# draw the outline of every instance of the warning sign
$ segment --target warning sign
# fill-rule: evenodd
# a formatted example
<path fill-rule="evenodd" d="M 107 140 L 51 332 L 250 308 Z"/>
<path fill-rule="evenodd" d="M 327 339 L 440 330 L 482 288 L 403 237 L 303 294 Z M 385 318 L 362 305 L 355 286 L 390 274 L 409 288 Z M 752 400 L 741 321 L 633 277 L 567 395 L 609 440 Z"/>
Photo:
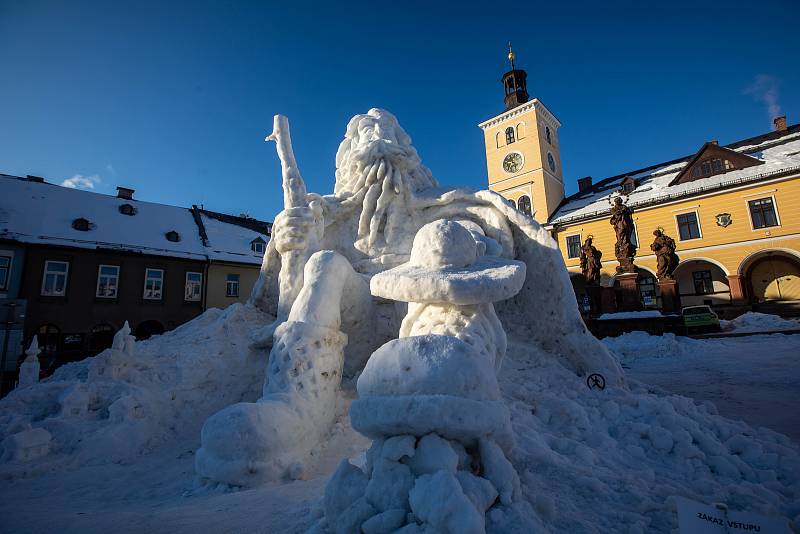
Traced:
<path fill-rule="evenodd" d="M 732 534 L 749 533 L 772 534 L 786 534 L 790 533 L 787 521 L 781 518 L 767 517 L 752 513 L 728 510 L 725 505 L 708 505 L 680 497 L 676 497 L 679 528 L 680 534 Z"/>

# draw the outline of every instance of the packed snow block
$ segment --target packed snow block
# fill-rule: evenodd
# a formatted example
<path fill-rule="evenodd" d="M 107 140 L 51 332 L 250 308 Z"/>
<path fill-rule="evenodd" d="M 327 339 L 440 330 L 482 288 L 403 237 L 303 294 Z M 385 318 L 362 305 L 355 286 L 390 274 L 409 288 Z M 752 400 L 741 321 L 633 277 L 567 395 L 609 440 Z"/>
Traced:
<path fill-rule="evenodd" d="M 460 484 L 463 492 L 468 497 L 475 507 L 480 513 L 484 513 L 496 502 L 499 493 L 488 479 L 479 477 L 467 471 L 460 470 L 456 473 L 456 477 Z"/>
<path fill-rule="evenodd" d="M 336 534 L 349 534 L 361 532 L 362 523 L 376 514 L 375 508 L 369 504 L 365 498 L 362 497 L 357 500 L 341 513 L 336 522 L 332 527 L 332 531 Z"/>
<path fill-rule="evenodd" d="M 51 440 L 51 434 L 46 430 L 42 428 L 32 428 L 12 435 L 5 438 L 2 442 L 2 457 L 0 457 L 0 462 L 27 462 L 38 458 L 48 454 Z"/>
<path fill-rule="evenodd" d="M 386 511 L 392 509 L 408 509 L 408 493 L 414 483 L 414 477 L 409 467 L 401 463 L 381 458 L 373 466 L 372 475 L 367 485 L 365 494 L 368 502 L 380 511 Z"/>
<path fill-rule="evenodd" d="M 464 493 L 458 481 L 453 474 L 445 471 L 440 471 L 432 475 L 423 475 L 416 480 L 409 497 L 411 508 L 416 517 L 426 523 L 436 531 L 445 534 L 483 534 L 485 530 L 484 515 L 478 511 Z"/>
<path fill-rule="evenodd" d="M 327 483 L 323 502 L 325 519 L 329 525 L 336 525 L 340 515 L 355 502 L 364 495 L 367 486 L 368 480 L 361 470 L 345 459 L 340 462 L 339 466 Z"/>
<path fill-rule="evenodd" d="M 458 455 L 454 450 L 449 441 L 445 440 L 435 434 L 429 434 L 420 439 L 415 453 L 412 458 L 406 462 L 408 464 L 415 476 L 434 473 L 440 470 L 444 470 L 452 473 L 456 472 L 459 460 Z"/>
<path fill-rule="evenodd" d="M 402 435 L 400 436 L 392 436 L 384 441 L 380 452 L 380 456 L 385 459 L 393 461 L 398 461 L 404 457 L 413 457 L 416 451 L 415 449 L 417 440 L 414 436 L 408 435 Z"/>
<path fill-rule="evenodd" d="M 485 478 L 489 480 L 499 492 L 501 502 L 506 505 L 511 504 L 515 498 L 521 495 L 521 487 L 519 478 L 517 473 L 513 466 L 505 456 L 497 444 L 488 439 L 481 438 L 479 443 L 480 449 L 481 461 Z"/>
<path fill-rule="evenodd" d="M 388 534 L 397 530 L 405 523 L 407 511 L 404 509 L 392 509 L 373 516 L 362 524 L 362 532 L 365 534 Z"/>

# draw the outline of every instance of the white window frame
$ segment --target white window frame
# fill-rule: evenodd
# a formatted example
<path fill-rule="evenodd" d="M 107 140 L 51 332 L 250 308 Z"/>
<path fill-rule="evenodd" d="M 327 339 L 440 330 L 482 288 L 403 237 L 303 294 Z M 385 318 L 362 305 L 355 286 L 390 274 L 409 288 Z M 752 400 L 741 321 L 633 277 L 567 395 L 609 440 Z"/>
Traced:
<path fill-rule="evenodd" d="M 41 291 L 41 296 L 51 296 L 62 297 L 66 295 L 67 286 L 69 277 L 70 262 L 59 260 L 46 260 L 45 265 L 42 282 Z M 49 293 L 45 291 L 47 276 L 52 273 L 55 276 L 64 276 L 63 290 L 60 292 L 55 292 Z M 59 271 L 49 271 L 49 265 L 56 263 L 64 264 L 66 268 L 63 272 Z M 54 283 L 54 287 L 58 284 Z"/>
<path fill-rule="evenodd" d="M 674 220 L 676 233 L 678 238 L 678 242 L 684 242 L 697 241 L 703 239 L 703 233 L 698 209 L 689 209 L 687 210 L 681 210 L 678 212 L 674 213 Z M 688 214 L 690 213 L 694 213 L 696 218 L 699 233 L 699 237 L 695 238 L 685 239 L 682 238 L 680 230 L 680 226 L 677 219 L 681 215 Z"/>
<path fill-rule="evenodd" d="M 143 291 L 143 299 L 146 300 L 159 300 L 159 301 L 163 299 L 165 271 L 162 269 L 145 267 L 145 277 Z M 147 282 L 152 279 L 153 280 L 158 280 L 160 283 L 160 290 L 158 296 L 147 296 Z M 149 271 L 155 271 L 160 273 L 160 278 L 151 278 L 147 275 Z"/>
<path fill-rule="evenodd" d="M 187 271 L 185 274 L 185 282 L 184 301 L 189 302 L 198 302 L 202 300 L 202 294 L 203 272 L 195 272 Z M 189 283 L 190 285 L 189 276 L 192 275 L 199 275 L 199 281 L 192 281 L 193 286 L 196 284 L 199 288 L 199 294 L 195 297 L 189 294 Z"/>
<path fill-rule="evenodd" d="M 579 245 L 582 245 L 583 241 L 581 233 L 574 233 L 565 235 L 565 250 L 567 259 L 576 259 L 580 258 L 580 251 L 578 256 L 571 257 L 569 254 L 569 244 L 568 239 L 571 237 L 578 236 L 579 241 Z"/>
<path fill-rule="evenodd" d="M 254 240 L 252 241 L 251 242 L 251 250 L 256 253 L 261 254 L 265 253 L 266 247 L 266 243 L 258 240 Z M 261 248 L 263 250 L 256 250 L 257 246 Z"/>
<path fill-rule="evenodd" d="M 5 280 L 0 281 L 0 290 L 4 291 L 8 289 L 12 270 L 13 262 L 13 252 L 0 251 L 0 258 L 8 258 L 8 264 L 5 268 L 6 272 Z"/>
<path fill-rule="evenodd" d="M 749 195 L 745 199 L 745 208 L 751 229 L 754 232 L 767 232 L 781 227 L 781 221 L 777 204 L 776 199 L 774 194 L 755 194 Z M 750 209 L 749 202 L 752 201 L 765 199 L 767 198 L 771 198 L 775 213 L 777 225 L 760 228 L 755 228 L 753 224 L 752 214 Z"/>
<path fill-rule="evenodd" d="M 98 267 L 97 281 L 95 298 L 110 299 L 114 299 L 118 297 L 119 289 L 120 269 L 120 265 L 100 264 Z M 114 284 L 114 296 L 104 295 L 100 295 L 100 286 L 101 278 L 106 277 L 110 277 L 110 275 L 101 274 L 103 267 L 107 267 L 116 269 L 116 273 L 114 276 L 115 283 Z"/>
<path fill-rule="evenodd" d="M 231 298 L 238 298 L 240 295 L 240 275 L 236 273 L 226 273 L 226 297 Z M 229 288 L 235 286 L 236 291 L 233 295 L 230 290 L 229 292 Z M 228 280 L 228 279 L 229 276 L 236 276 L 236 281 Z"/>

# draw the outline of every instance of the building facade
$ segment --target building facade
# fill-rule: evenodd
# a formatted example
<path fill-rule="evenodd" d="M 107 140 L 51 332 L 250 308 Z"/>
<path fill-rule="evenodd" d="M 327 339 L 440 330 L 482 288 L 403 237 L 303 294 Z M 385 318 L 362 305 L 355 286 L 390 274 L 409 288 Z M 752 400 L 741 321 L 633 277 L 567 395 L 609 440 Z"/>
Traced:
<path fill-rule="evenodd" d="M 489 186 L 548 228 L 557 243 L 570 273 L 579 303 L 587 303 L 584 280 L 580 270 L 580 248 L 588 236 L 602 253 L 601 285 L 616 287 L 615 233 L 609 219 L 612 200 L 619 195 L 633 211 L 639 290 L 644 308 L 659 308 L 661 304 L 656 275 L 656 259 L 650 248 L 655 230 L 661 230 L 675 240 L 680 261 L 675 272 L 683 306 L 708 303 L 724 314 L 734 315 L 753 308 L 775 313 L 795 313 L 800 306 L 800 125 L 787 126 L 785 117 L 776 118 L 774 131 L 721 146 L 715 141 L 704 142 L 694 154 L 594 182 L 590 176 L 578 180 L 579 192 L 565 199 L 556 131 L 561 125 L 538 99 L 528 100 L 524 71 L 514 69 L 503 75 L 505 112 L 479 125 L 485 137 Z"/>
<path fill-rule="evenodd" d="M 224 307 L 234 302 L 244 302 L 257 278 L 270 229 L 270 223 L 212 212 L 195 206 L 189 209 L 134 200 L 132 190 L 120 187 L 118 197 L 66 188 L 44 182 L 41 178 L 0 175 L 0 312 L 6 315 L 2 335 L 3 367 L 6 390 L 13 383 L 22 350 L 37 335 L 45 374 L 61 364 L 95 354 L 110 346 L 114 334 L 127 320 L 139 340 L 168 331 L 194 318 L 209 307 Z"/>

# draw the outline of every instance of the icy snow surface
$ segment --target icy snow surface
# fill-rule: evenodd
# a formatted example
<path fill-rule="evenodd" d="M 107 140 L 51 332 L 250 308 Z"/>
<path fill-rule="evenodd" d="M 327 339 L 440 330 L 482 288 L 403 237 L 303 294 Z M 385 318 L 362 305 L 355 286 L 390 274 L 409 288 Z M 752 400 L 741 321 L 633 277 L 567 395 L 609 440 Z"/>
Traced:
<path fill-rule="evenodd" d="M 721 326 L 724 331 L 729 331 L 738 333 L 779 331 L 800 329 L 800 320 L 794 319 L 786 319 L 778 316 L 756 312 L 748 312 L 730 321 L 724 320 L 720 321 Z"/>
<path fill-rule="evenodd" d="M 508 327 L 510 348 L 498 380 L 511 414 L 517 445 L 510 459 L 520 475 L 531 518 L 488 514 L 488 532 L 519 532 L 534 523 L 551 532 L 669 532 L 677 527 L 673 496 L 679 495 L 705 502 L 725 502 L 732 508 L 800 520 L 800 449 L 786 436 L 719 416 L 712 404 L 666 393 L 668 381 L 675 387 L 693 380 L 692 394 L 703 400 L 727 382 L 729 394 L 711 399 L 732 413 L 748 404 L 755 425 L 772 424 L 771 415 L 800 413 L 796 393 L 798 385 L 796 354 L 800 352 L 800 335 L 704 340 L 626 334 L 639 349 L 664 357 L 633 360 L 628 380 L 630 389 L 589 390 L 581 379 L 550 356 L 531 349 L 524 329 Z M 52 434 L 48 455 L 22 463 L 8 462 L 0 466 L 0 508 L 4 530 L 20 532 L 234 532 L 247 531 L 302 532 L 324 513 L 321 497 L 327 480 L 344 456 L 361 465 L 369 440 L 353 432 L 344 414 L 304 480 L 240 491 L 196 485 L 192 455 L 199 445 L 199 428 L 204 418 L 228 403 L 256 398 L 265 362 L 246 350 L 248 332 L 266 319 L 241 305 L 224 311 L 210 311 L 172 333 L 136 344 L 133 362 L 106 362 L 106 354 L 66 367 L 41 385 L 14 392 L 0 403 L 0 438 L 21 431 L 27 422 Z M 86 378 L 98 366 L 112 369 L 116 378 Z M 771 405 L 778 381 L 786 391 L 786 405 Z M 637 382 L 638 378 L 661 382 L 664 389 Z M 735 380 L 750 375 L 747 387 L 740 390 Z M 681 351 L 668 357 L 671 347 Z"/>

